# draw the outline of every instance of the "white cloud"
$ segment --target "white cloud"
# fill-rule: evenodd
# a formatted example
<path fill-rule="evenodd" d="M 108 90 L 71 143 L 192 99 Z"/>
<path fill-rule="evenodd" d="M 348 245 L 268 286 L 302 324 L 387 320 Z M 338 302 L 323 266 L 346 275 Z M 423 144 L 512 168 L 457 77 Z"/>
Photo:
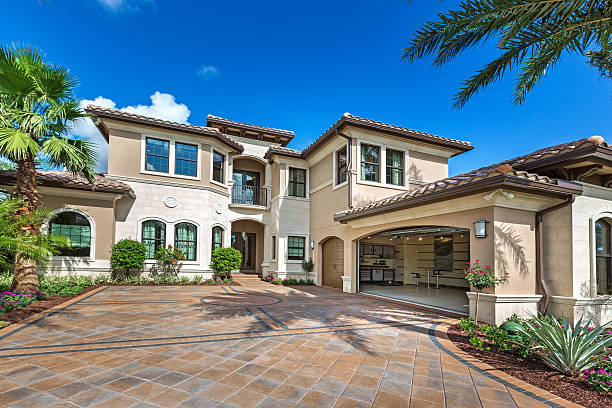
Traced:
<path fill-rule="evenodd" d="M 141 4 L 147 3 L 151 4 L 154 3 L 154 0 L 97 0 L 98 3 L 104 8 L 109 11 L 115 12 L 130 11 L 135 11 L 139 10 Z"/>
<path fill-rule="evenodd" d="M 198 75 L 209 78 L 216 78 L 218 77 L 220 73 L 218 69 L 214 66 L 210 65 L 206 65 L 201 68 L 197 73 Z"/>
<path fill-rule="evenodd" d="M 118 109 L 126 112 L 148 116 L 186 124 L 191 112 L 185 104 L 177 103 L 173 95 L 157 91 L 150 96 L 151 104 L 147 105 L 128 106 Z M 106 172 L 108 163 L 108 145 L 101 133 L 90 119 L 84 119 L 74 124 L 73 131 L 73 135 L 88 139 L 94 143 L 98 159 L 96 170 L 100 172 Z M 90 104 L 96 105 L 108 108 L 117 109 L 116 104 L 113 100 L 99 96 L 92 100 L 84 99 L 80 101 L 80 106 L 84 109 Z"/>

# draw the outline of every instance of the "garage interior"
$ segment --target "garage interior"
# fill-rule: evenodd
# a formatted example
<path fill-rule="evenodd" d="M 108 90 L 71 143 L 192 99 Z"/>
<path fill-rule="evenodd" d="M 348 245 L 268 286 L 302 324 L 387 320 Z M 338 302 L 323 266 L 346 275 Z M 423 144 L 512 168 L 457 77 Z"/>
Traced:
<path fill-rule="evenodd" d="M 440 226 L 428 226 L 387 231 L 371 235 L 359 241 L 358 290 L 361 292 L 462 314 L 469 314 L 469 303 L 466 293 L 469 289 L 463 270 L 470 258 L 469 245 L 469 229 Z"/>

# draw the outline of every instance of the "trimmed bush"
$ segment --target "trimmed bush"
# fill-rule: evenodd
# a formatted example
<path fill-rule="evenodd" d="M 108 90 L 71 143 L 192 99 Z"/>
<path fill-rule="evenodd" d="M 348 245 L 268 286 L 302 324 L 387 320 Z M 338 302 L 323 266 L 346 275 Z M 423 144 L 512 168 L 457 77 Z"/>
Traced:
<path fill-rule="evenodd" d="M 144 243 L 129 239 L 122 239 L 113 245 L 111 253 L 111 266 L 114 275 L 122 275 L 126 276 L 139 274 L 144 268 L 146 249 Z"/>
<path fill-rule="evenodd" d="M 217 275 L 227 278 L 231 276 L 231 271 L 240 269 L 242 261 L 242 255 L 237 249 L 231 248 L 218 248 L 213 251 L 211 259 L 210 267 L 214 270 Z"/>

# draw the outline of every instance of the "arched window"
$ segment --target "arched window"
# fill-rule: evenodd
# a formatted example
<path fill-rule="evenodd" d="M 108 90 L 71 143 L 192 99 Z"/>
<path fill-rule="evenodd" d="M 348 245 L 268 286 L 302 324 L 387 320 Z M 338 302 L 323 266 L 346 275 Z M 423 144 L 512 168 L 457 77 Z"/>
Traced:
<path fill-rule="evenodd" d="M 142 241 L 146 248 L 146 259 L 153 259 L 157 250 L 165 245 L 166 225 L 162 221 L 154 220 L 149 220 L 142 223 Z"/>
<path fill-rule="evenodd" d="M 194 224 L 183 222 L 175 225 L 175 247 L 183 251 L 188 261 L 196 261 L 197 237 L 197 228 Z"/>
<path fill-rule="evenodd" d="M 91 249 L 91 225 L 85 216 L 73 211 L 64 211 L 54 216 L 49 223 L 49 233 L 65 236 L 70 244 L 70 248 L 64 248 L 60 249 L 59 256 L 89 257 Z"/>
<path fill-rule="evenodd" d="M 611 244 L 611 226 L 606 220 L 598 220 L 595 224 L 596 274 L 597 295 L 605 295 L 612 294 Z"/>
<path fill-rule="evenodd" d="M 212 242 L 211 251 L 214 251 L 215 249 L 223 247 L 223 230 L 220 226 L 216 226 L 212 228 Z"/>

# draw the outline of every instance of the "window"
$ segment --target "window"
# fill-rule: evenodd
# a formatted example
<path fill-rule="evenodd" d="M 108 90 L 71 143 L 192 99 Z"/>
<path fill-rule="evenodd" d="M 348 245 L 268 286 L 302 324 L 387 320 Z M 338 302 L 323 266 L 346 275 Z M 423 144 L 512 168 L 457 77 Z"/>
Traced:
<path fill-rule="evenodd" d="M 142 225 L 142 243 L 145 244 L 146 252 L 146 259 L 155 259 L 155 252 L 160 248 L 165 246 L 165 241 L 166 225 L 162 221 L 154 220 L 144 221 Z"/>
<path fill-rule="evenodd" d="M 215 249 L 223 247 L 223 230 L 220 226 L 216 226 L 212 228 L 212 251 L 216 250 Z"/>
<path fill-rule="evenodd" d="M 388 149 L 387 148 L 386 155 L 386 183 L 400 186 L 404 185 L 404 152 Z"/>
<path fill-rule="evenodd" d="M 276 236 L 272 236 L 271 239 L 271 257 L 274 261 L 276 258 Z"/>
<path fill-rule="evenodd" d="M 196 145 L 193 145 L 176 142 L 175 146 L 176 150 L 175 157 L 175 174 L 187 176 L 196 177 L 197 176 L 198 148 Z"/>
<path fill-rule="evenodd" d="M 81 214 L 71 211 L 64 211 L 53 217 L 49 225 L 49 232 L 52 234 L 61 235 L 67 238 L 71 248 L 61 248 L 59 256 L 86 257 L 90 257 L 91 241 L 91 227 L 89 221 Z"/>
<path fill-rule="evenodd" d="M 292 236 L 288 236 L 288 260 L 304 260 L 305 248 L 305 237 Z"/>
<path fill-rule="evenodd" d="M 289 172 L 288 195 L 290 196 L 301 197 L 306 198 L 306 170 L 297 168 L 289 168 Z"/>
<path fill-rule="evenodd" d="M 596 275 L 597 295 L 605 295 L 612 294 L 612 283 L 611 260 L 611 226 L 606 220 L 599 220 L 595 223 L 596 271 Z"/>
<path fill-rule="evenodd" d="M 170 143 L 169 141 L 150 138 L 146 138 L 146 144 L 145 169 L 148 171 L 167 173 L 169 172 L 169 147 Z"/>
<path fill-rule="evenodd" d="M 362 144 L 361 147 L 361 180 L 377 182 L 381 181 L 380 180 L 380 149 L 379 147 Z"/>
<path fill-rule="evenodd" d="M 180 223 L 175 225 L 175 247 L 181 250 L 185 255 L 185 260 L 190 261 L 196 261 L 197 243 L 197 227 L 190 223 Z"/>
<path fill-rule="evenodd" d="M 225 182 L 224 175 L 224 162 L 225 158 L 223 154 L 213 151 L 213 180 L 223 184 Z"/>
<path fill-rule="evenodd" d="M 336 183 L 338 185 L 343 183 L 347 181 L 347 149 L 345 146 L 344 148 L 336 152 L 336 164 L 337 168 Z"/>

